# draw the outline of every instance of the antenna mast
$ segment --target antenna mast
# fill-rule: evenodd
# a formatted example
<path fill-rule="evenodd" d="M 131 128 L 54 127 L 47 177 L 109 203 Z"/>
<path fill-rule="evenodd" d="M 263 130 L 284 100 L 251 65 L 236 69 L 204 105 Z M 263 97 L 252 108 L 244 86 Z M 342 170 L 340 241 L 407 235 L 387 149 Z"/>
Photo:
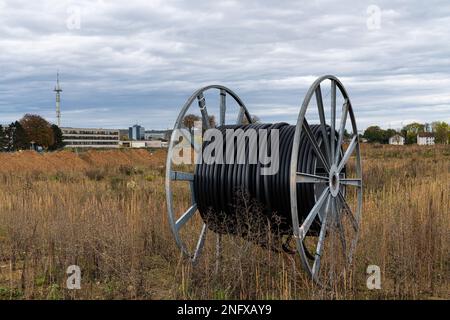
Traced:
<path fill-rule="evenodd" d="M 59 77 L 59 70 L 57 73 L 57 83 L 55 87 L 54 92 L 56 92 L 56 110 L 57 124 L 59 128 L 61 125 L 61 111 L 60 106 L 61 98 L 60 100 L 61 92 L 63 91 L 61 87 L 60 88 Z"/>

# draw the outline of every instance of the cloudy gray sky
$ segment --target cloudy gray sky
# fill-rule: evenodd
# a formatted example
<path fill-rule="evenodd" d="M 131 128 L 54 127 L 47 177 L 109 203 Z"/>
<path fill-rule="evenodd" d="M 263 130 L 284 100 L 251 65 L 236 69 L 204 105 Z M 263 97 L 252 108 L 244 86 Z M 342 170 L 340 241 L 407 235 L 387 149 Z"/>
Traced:
<path fill-rule="evenodd" d="M 238 93 L 251 111 L 267 122 L 284 121 L 295 122 L 305 92 L 317 76 L 334 73 L 341 79 L 350 94 L 360 130 L 372 124 L 395 128 L 412 121 L 450 121 L 450 4 L 449 0 L 413 1 L 329 1 L 323 0 L 301 1 L 174 1 L 132 0 L 64 1 L 48 0 L 40 1 L 0 0 L 0 123 L 7 123 L 21 117 L 25 113 L 38 113 L 55 122 L 54 87 L 56 69 L 60 70 L 63 89 L 62 106 L 63 126 L 125 127 L 138 122 L 147 128 L 162 129 L 171 127 L 182 104 L 195 89 L 203 85 L 214 83 L 224 84 Z"/>

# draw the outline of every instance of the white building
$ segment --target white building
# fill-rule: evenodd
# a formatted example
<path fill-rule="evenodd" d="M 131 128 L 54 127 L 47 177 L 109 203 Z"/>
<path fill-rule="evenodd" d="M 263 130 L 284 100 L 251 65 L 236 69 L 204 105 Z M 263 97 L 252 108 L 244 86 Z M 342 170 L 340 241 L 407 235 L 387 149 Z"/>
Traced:
<path fill-rule="evenodd" d="M 145 140 L 165 140 L 167 137 L 167 130 L 147 130 L 149 131 L 145 131 Z"/>
<path fill-rule="evenodd" d="M 395 135 L 389 138 L 389 144 L 392 145 L 404 145 L 405 141 L 404 137 L 398 134 Z"/>
<path fill-rule="evenodd" d="M 426 132 L 422 132 L 417 134 L 417 144 L 420 145 L 434 145 L 435 143 L 435 137 L 434 133 Z"/>
<path fill-rule="evenodd" d="M 158 141 L 160 140 L 156 140 L 146 141 L 142 140 L 140 141 L 120 141 L 120 146 L 126 148 L 167 148 L 168 146 L 168 142 Z"/>
<path fill-rule="evenodd" d="M 109 129 L 87 128 L 75 128 L 65 127 L 61 129 L 63 135 L 63 139 L 66 148 L 118 148 L 120 139 L 118 129 Z"/>

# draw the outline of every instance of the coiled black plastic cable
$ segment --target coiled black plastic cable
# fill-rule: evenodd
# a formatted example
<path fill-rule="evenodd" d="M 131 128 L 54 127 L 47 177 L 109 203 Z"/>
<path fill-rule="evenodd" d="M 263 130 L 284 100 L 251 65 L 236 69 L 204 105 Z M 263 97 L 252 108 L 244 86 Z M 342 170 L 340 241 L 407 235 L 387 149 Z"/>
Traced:
<path fill-rule="evenodd" d="M 278 123 L 274 124 L 223 125 L 217 128 L 222 133 L 223 145 L 224 163 L 218 163 L 208 164 L 204 162 L 195 166 L 194 181 L 194 196 L 200 213 L 204 221 L 208 222 L 208 227 L 218 233 L 243 233 L 242 228 L 238 228 L 239 222 L 243 217 L 244 213 L 256 216 L 254 221 L 269 222 L 274 232 L 288 235 L 292 233 L 292 227 L 289 183 L 290 179 L 290 164 L 295 127 L 286 123 Z M 261 175 L 261 169 L 265 166 L 259 162 L 259 153 L 267 150 L 259 150 L 259 143 L 262 138 L 259 129 L 266 129 L 268 133 L 267 138 L 267 149 L 271 151 L 270 140 L 271 129 L 279 129 L 279 171 L 273 175 Z M 235 160 L 239 153 L 245 151 L 245 164 L 229 164 L 225 162 L 226 150 L 227 141 L 226 134 L 226 129 L 241 130 L 241 135 L 251 129 L 255 130 L 257 134 L 257 144 L 237 144 L 238 139 L 234 140 Z M 298 156 L 298 172 L 320 175 L 327 175 L 324 167 L 317 158 L 311 145 L 303 134 L 300 140 L 300 146 Z M 315 204 L 317 195 L 312 184 L 297 184 L 297 201 L 299 220 L 302 221 L 307 215 Z M 319 125 L 310 125 L 311 131 L 322 149 L 322 134 Z M 249 154 L 252 148 L 256 148 L 258 162 L 255 164 L 249 163 Z M 317 219 L 311 228 L 311 232 L 316 232 L 320 227 L 320 221 Z M 204 142 L 203 149 L 210 143 L 215 141 Z M 330 128 L 327 126 L 327 134 L 330 135 Z"/>

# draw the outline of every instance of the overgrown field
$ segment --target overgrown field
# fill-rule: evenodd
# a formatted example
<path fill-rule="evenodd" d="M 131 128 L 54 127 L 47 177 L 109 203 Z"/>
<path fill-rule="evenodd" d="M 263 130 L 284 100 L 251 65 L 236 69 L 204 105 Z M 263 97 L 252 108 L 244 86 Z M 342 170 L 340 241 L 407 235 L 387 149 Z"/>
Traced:
<path fill-rule="evenodd" d="M 422 299 L 449 298 L 450 250 L 450 146 L 363 146 L 364 205 L 360 237 L 354 262 L 343 284 L 330 290 L 317 289 L 305 276 L 296 257 L 268 251 L 238 238 L 226 237 L 219 271 L 215 273 L 215 236 L 208 234 L 204 255 L 195 269 L 183 260 L 168 227 L 164 190 L 165 152 L 137 150 L 91 151 L 81 153 L 63 152 L 41 155 L 29 152 L 0 155 L 0 299 L 189 299 L 193 298 L 226 299 L 308 299 L 312 298 L 363 299 Z M 79 265 L 82 271 L 81 290 L 67 290 L 66 285 L 66 268 L 71 265 Z M 371 264 L 381 266 L 381 290 L 368 290 L 366 286 L 366 267 Z M 178 192 L 174 206 L 180 210 L 189 193 Z M 185 231 L 196 240 L 200 227 L 200 220 Z"/>

